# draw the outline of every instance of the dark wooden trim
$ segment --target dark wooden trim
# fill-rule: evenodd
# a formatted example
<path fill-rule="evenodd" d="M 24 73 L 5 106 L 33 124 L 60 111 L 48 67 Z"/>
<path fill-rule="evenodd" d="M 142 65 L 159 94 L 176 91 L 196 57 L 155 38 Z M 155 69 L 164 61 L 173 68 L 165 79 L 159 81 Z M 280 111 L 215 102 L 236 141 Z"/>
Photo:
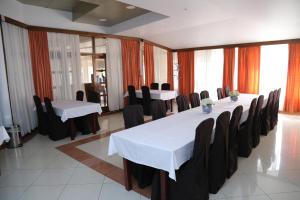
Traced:
<path fill-rule="evenodd" d="M 151 45 L 159 47 L 168 51 L 173 51 L 173 50 L 165 46 L 152 42 L 148 40 L 142 39 L 140 40 L 143 41 L 143 42 L 151 44 Z"/>
<path fill-rule="evenodd" d="M 283 44 L 295 42 L 300 42 L 300 38 L 295 38 L 297 39 L 278 40 L 274 41 L 265 41 L 259 42 L 247 43 L 229 44 L 224 45 L 208 46 L 201 47 L 187 48 L 173 50 L 173 52 L 185 51 L 194 50 L 204 50 L 213 49 L 226 48 L 243 47 L 251 46 L 262 45 L 270 45 Z"/>
<path fill-rule="evenodd" d="M 22 28 L 26 28 L 27 30 L 28 26 L 28 25 L 19 21 L 13 19 L 5 16 L 5 18 L 4 16 L 5 22 L 18 26 Z"/>

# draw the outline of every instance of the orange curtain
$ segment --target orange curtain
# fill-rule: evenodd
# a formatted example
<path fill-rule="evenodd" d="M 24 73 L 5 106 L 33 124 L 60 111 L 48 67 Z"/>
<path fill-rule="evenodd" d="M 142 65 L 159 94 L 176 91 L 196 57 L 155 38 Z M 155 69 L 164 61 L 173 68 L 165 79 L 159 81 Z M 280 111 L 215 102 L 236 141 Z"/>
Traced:
<path fill-rule="evenodd" d="M 50 63 L 48 45 L 47 32 L 39 31 L 29 31 L 29 39 L 31 56 L 32 66 L 32 71 L 35 90 L 36 95 L 38 95 L 41 99 L 43 102 L 44 97 L 49 97 L 47 98 L 53 99 L 52 85 L 52 81 Z"/>
<path fill-rule="evenodd" d="M 167 80 L 170 85 L 172 91 L 174 88 L 173 72 L 173 53 L 172 51 L 168 51 L 167 56 Z"/>
<path fill-rule="evenodd" d="M 229 86 L 231 91 L 234 89 L 234 78 L 235 60 L 235 48 L 224 48 L 224 60 L 223 77 L 223 88 Z"/>
<path fill-rule="evenodd" d="M 141 85 L 140 66 L 140 44 L 138 40 L 132 40 L 122 39 L 121 43 L 122 53 L 123 76 L 123 84 L 124 92 L 128 91 L 127 90 L 127 86 L 130 85 L 134 85 L 136 89 L 139 89 Z"/>
<path fill-rule="evenodd" d="M 253 46 L 249 47 L 243 47 L 239 48 L 238 53 L 238 88 L 239 92 L 243 93 L 247 93 L 258 94 L 259 90 L 260 65 L 260 46 Z"/>
<path fill-rule="evenodd" d="M 194 92 L 194 51 L 179 51 L 178 54 L 179 74 L 179 92 L 184 95 L 188 95 L 193 92 Z"/>
<path fill-rule="evenodd" d="M 290 43 L 289 46 L 289 54 L 288 69 L 288 73 L 286 91 L 284 110 L 284 111 L 289 112 L 300 112 L 300 43 Z"/>
<path fill-rule="evenodd" d="M 144 53 L 145 71 L 145 85 L 150 86 L 154 81 L 154 60 L 153 45 L 150 44 L 146 42 L 144 44 Z"/>

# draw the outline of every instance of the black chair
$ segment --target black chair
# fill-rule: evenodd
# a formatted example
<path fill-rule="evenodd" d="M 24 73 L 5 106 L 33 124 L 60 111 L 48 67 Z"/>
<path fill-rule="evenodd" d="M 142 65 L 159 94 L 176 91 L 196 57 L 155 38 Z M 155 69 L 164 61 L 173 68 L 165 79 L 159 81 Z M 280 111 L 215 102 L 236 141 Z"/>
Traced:
<path fill-rule="evenodd" d="M 152 90 L 158 90 L 159 88 L 159 83 L 151 83 L 150 88 Z"/>
<path fill-rule="evenodd" d="M 38 129 L 39 133 L 43 135 L 47 135 L 49 131 L 48 128 L 48 117 L 46 112 L 44 112 L 41 102 L 40 98 L 36 95 L 33 96 L 33 97 L 37 112 L 38 124 Z"/>
<path fill-rule="evenodd" d="M 201 106 L 200 105 L 200 101 L 199 94 L 197 93 L 192 93 L 188 96 L 190 97 L 191 107 L 193 108 Z"/>
<path fill-rule="evenodd" d="M 276 111 L 278 96 L 278 90 L 274 90 L 273 93 L 274 97 L 273 95 L 273 102 L 271 110 L 271 119 L 270 123 L 271 121 L 270 126 L 272 131 L 276 125 Z"/>
<path fill-rule="evenodd" d="M 98 92 L 91 90 L 87 90 L 87 101 L 90 102 L 95 103 L 99 103 L 100 105 L 100 94 Z"/>
<path fill-rule="evenodd" d="M 216 121 L 216 127 L 213 144 L 210 146 L 209 165 L 209 192 L 215 194 L 218 192 L 225 182 L 227 174 L 227 166 L 228 144 L 227 142 L 228 138 L 229 125 L 230 117 L 230 112 L 226 111 L 219 115 Z"/>
<path fill-rule="evenodd" d="M 260 143 L 261 125 L 261 113 L 264 100 L 264 96 L 262 95 L 260 95 L 257 101 L 257 103 L 254 116 L 253 123 L 252 137 L 253 141 L 253 147 L 255 148 Z"/>
<path fill-rule="evenodd" d="M 48 116 L 49 132 L 49 137 L 50 139 L 55 141 L 66 138 L 68 134 L 68 126 L 67 122 L 64 123 L 62 122 L 60 117 L 56 115 L 53 109 L 51 101 L 49 98 L 44 98 L 45 105 L 47 112 Z"/>
<path fill-rule="evenodd" d="M 161 118 L 166 117 L 166 106 L 164 101 L 162 100 L 155 100 L 151 102 L 151 108 L 152 120 L 156 120 Z"/>
<path fill-rule="evenodd" d="M 167 100 L 165 101 L 167 109 L 170 109 L 172 113 L 173 108 L 173 104 L 172 106 L 173 101 L 172 98 L 171 100 Z M 161 86 L 161 90 L 171 90 L 171 87 L 169 83 L 163 83 Z"/>
<path fill-rule="evenodd" d="M 230 88 L 231 87 L 227 86 L 225 88 L 225 97 L 229 97 L 230 95 Z"/>
<path fill-rule="evenodd" d="M 269 132 L 271 128 L 271 114 L 273 102 L 274 93 L 272 90 L 269 94 L 267 104 L 263 110 L 262 109 L 262 114 L 261 121 L 262 119 L 261 128 L 261 134 L 263 135 L 267 135 Z"/>
<path fill-rule="evenodd" d="M 168 83 L 163 83 L 161 86 L 161 90 L 171 90 L 170 84 Z"/>
<path fill-rule="evenodd" d="M 80 90 L 76 92 L 76 100 L 79 101 L 83 101 L 84 96 L 84 92 L 81 90 Z"/>
<path fill-rule="evenodd" d="M 218 100 L 222 99 L 223 97 L 222 88 L 217 88 L 217 94 Z"/>
<path fill-rule="evenodd" d="M 200 96 L 201 100 L 207 98 L 209 98 L 209 92 L 205 90 L 200 92 Z"/>
<path fill-rule="evenodd" d="M 252 151 L 253 142 L 252 140 L 252 136 L 253 122 L 254 114 L 256 106 L 256 102 L 257 102 L 256 98 L 254 98 L 251 103 L 248 114 L 247 120 L 241 125 L 238 133 L 239 145 L 239 156 L 244 157 L 249 157 Z"/>
<path fill-rule="evenodd" d="M 123 110 L 123 115 L 125 126 L 126 129 L 134 127 L 140 125 L 144 123 L 144 119 L 143 108 L 141 105 L 128 105 L 130 106 L 126 106 Z M 144 188 L 152 183 L 153 175 L 155 171 L 153 168 L 143 165 L 132 162 L 128 162 L 130 163 L 129 165 L 132 171 L 133 176 L 135 177 L 137 181 L 140 188 Z"/>
<path fill-rule="evenodd" d="M 227 173 L 227 178 L 230 178 L 236 171 L 238 167 L 238 133 L 240 124 L 240 120 L 242 115 L 243 110 L 243 106 L 237 106 L 234 110 L 231 117 L 229 126 L 228 143 L 228 150 Z"/>
<path fill-rule="evenodd" d="M 179 170 L 176 171 L 176 181 L 168 179 L 169 185 L 169 200 L 208 200 L 209 196 L 209 182 L 208 175 L 209 151 L 212 131 L 214 123 L 214 119 L 210 118 L 200 123 L 196 130 L 194 146 L 193 153 L 191 159 L 182 165 Z M 160 200 L 160 179 L 159 172 L 157 172 L 154 177 L 152 187 L 151 200 Z"/>
<path fill-rule="evenodd" d="M 133 105 L 137 104 L 137 99 L 135 89 L 136 88 L 132 85 L 128 85 L 127 89 L 128 91 L 129 101 L 129 105 Z"/>
<path fill-rule="evenodd" d="M 142 97 L 143 95 L 142 103 L 145 116 L 146 115 L 151 115 L 150 107 L 151 101 L 150 91 L 148 86 L 143 86 L 141 87 L 142 91 Z"/>
<path fill-rule="evenodd" d="M 274 122 L 275 120 L 275 125 L 277 125 L 278 120 L 278 116 L 280 101 L 281 89 L 280 87 L 277 91 L 277 99 L 275 111 L 275 117 Z"/>
<path fill-rule="evenodd" d="M 178 112 L 180 112 L 190 109 L 188 99 L 185 95 L 180 95 L 176 97 L 176 100 L 178 108 Z"/>

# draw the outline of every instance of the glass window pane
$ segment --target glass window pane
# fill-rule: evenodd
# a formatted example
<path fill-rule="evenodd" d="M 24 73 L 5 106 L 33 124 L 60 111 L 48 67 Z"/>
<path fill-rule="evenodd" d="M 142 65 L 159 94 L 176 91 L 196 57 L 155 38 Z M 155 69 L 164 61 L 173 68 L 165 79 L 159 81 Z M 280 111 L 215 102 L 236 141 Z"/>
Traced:
<path fill-rule="evenodd" d="M 95 38 L 95 49 L 96 53 L 101 53 L 105 54 L 106 52 L 106 40 L 103 38 Z"/>
<path fill-rule="evenodd" d="M 93 67 L 92 56 L 81 56 L 81 69 L 82 83 L 92 83 L 93 75 Z"/>
<path fill-rule="evenodd" d="M 92 44 L 92 38 L 90 37 L 86 37 L 80 36 L 80 53 L 93 53 Z"/>

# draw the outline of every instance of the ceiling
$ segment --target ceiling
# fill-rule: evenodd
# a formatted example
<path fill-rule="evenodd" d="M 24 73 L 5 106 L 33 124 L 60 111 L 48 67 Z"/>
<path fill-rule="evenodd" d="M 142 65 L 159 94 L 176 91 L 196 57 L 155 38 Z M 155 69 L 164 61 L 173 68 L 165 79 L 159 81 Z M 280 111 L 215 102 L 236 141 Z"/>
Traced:
<path fill-rule="evenodd" d="M 21 2 L 34 5 L 69 11 L 73 13 L 73 20 L 77 22 L 88 23 L 107 26 L 110 33 L 143 38 L 174 49 L 230 44 L 266 41 L 300 38 L 300 0 L 17 0 Z M 125 8 L 128 4 L 138 7 L 132 11 Z M 100 18 L 106 18 L 107 22 L 99 22 Z"/>
<path fill-rule="evenodd" d="M 149 24 L 143 25 L 126 30 L 121 30 L 121 26 L 130 26 L 129 21 L 112 27 L 112 33 L 122 34 L 123 35 L 140 37 L 169 47 L 174 49 L 228 44 L 290 39 L 300 38 L 300 0 L 183 0 L 153 0 L 149 1 L 141 0 L 120 0 L 120 1 L 168 16 L 169 17 Z"/>
<path fill-rule="evenodd" d="M 130 5 L 125 3 L 114 0 L 17 0 L 20 2 L 26 4 L 38 6 L 48 8 L 55 9 L 72 12 L 73 16 L 73 21 L 90 24 L 93 24 L 103 26 L 112 26 L 114 25 L 150 12 L 148 10 L 136 7 L 133 9 L 129 9 L 125 8 Z"/>

